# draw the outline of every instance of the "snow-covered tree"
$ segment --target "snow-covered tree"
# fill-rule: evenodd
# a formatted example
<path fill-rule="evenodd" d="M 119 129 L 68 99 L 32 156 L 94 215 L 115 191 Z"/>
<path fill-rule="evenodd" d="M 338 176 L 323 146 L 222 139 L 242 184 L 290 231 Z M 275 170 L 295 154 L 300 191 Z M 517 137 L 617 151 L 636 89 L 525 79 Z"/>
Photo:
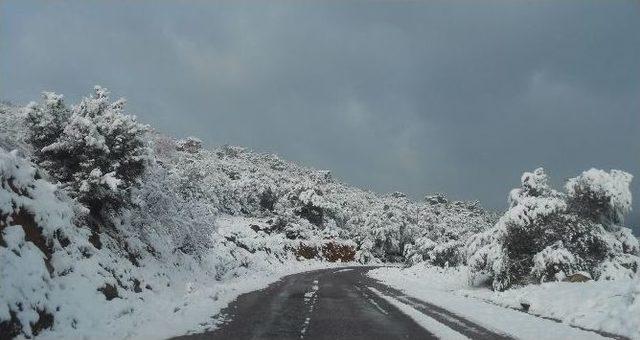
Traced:
<path fill-rule="evenodd" d="M 537 169 L 531 173 L 525 173 L 522 177 L 522 184 L 520 188 L 512 190 L 509 199 L 510 208 L 500 219 L 492 229 L 473 236 L 467 241 L 466 250 L 467 262 L 472 267 L 473 281 L 489 280 L 495 290 L 503 290 L 515 285 L 561 279 L 576 272 L 586 272 L 593 278 L 605 278 L 620 275 L 630 276 L 637 271 L 639 262 L 636 239 L 628 236 L 626 228 L 619 228 L 623 232 L 612 233 L 594 219 L 591 211 L 570 208 L 575 197 L 585 197 L 580 195 L 576 196 L 573 188 L 580 187 L 579 192 L 585 192 L 582 178 L 570 180 L 568 185 L 569 195 L 564 195 L 550 188 L 543 170 Z M 616 183 L 615 188 L 607 192 L 625 192 L 624 188 L 628 189 L 627 177 L 600 176 L 601 181 L 598 188 L 613 186 L 602 183 L 605 177 Z"/>
<path fill-rule="evenodd" d="M 83 99 L 81 103 L 73 108 L 67 120 L 61 95 L 45 94 L 45 102 L 40 108 L 36 107 L 30 115 L 34 120 L 32 135 L 38 135 L 36 149 L 41 145 L 40 152 L 35 155 L 39 162 L 53 177 L 68 186 L 71 195 L 87 206 L 94 212 L 98 212 L 105 206 L 118 207 L 128 202 L 130 189 L 137 184 L 149 160 L 150 151 L 146 139 L 147 127 L 137 122 L 134 117 L 124 113 L 125 100 L 121 99 L 114 102 L 109 102 L 108 91 L 96 85 L 94 95 Z M 47 121 L 56 122 L 50 129 L 42 125 Z"/>

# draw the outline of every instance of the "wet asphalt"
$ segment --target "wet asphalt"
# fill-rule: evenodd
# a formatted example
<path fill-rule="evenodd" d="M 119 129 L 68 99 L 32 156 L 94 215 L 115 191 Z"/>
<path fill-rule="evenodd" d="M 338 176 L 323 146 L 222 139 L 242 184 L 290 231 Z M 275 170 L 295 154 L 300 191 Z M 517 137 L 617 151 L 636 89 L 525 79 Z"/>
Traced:
<path fill-rule="evenodd" d="M 382 293 L 410 306 L 461 334 L 473 339 L 509 339 L 507 336 L 494 332 L 439 307 L 405 295 L 401 292 L 380 283 L 364 274 L 374 267 L 350 267 L 317 270 L 288 276 L 264 289 L 242 295 L 221 312 L 225 321 L 215 330 L 199 334 L 188 335 L 175 338 L 182 340 L 213 339 L 410 339 L 437 339 L 434 335 L 382 298 L 372 292 L 369 287 L 375 288 Z"/>

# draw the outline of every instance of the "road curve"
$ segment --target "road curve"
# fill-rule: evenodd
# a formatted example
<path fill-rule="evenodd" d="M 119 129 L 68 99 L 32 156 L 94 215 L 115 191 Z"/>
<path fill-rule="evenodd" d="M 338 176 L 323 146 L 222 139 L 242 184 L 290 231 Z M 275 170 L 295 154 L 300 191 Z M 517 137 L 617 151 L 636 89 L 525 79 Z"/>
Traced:
<path fill-rule="evenodd" d="M 189 335 L 173 338 L 182 340 L 209 339 L 420 339 L 437 339 L 433 333 L 422 327 L 379 295 L 381 293 L 416 309 L 439 323 L 464 336 L 474 339 L 510 339 L 504 335 L 494 332 L 434 305 L 404 295 L 400 292 L 382 284 L 364 275 L 371 267 L 350 267 L 318 270 L 288 276 L 262 290 L 244 294 L 222 311 L 227 321 L 217 329 L 206 333 Z"/>

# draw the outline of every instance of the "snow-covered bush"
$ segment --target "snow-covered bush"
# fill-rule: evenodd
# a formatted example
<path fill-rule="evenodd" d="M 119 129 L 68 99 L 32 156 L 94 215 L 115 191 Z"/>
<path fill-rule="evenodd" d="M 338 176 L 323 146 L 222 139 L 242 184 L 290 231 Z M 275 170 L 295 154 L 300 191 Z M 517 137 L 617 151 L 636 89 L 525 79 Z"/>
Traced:
<path fill-rule="evenodd" d="M 530 197 L 541 197 L 558 196 L 557 193 L 550 188 L 548 182 L 548 177 L 542 168 L 538 168 L 531 172 L 525 172 L 521 177 L 521 187 L 512 190 L 509 195 L 509 203 L 510 207 L 518 205 L 523 198 Z"/>
<path fill-rule="evenodd" d="M 412 230 L 417 227 L 415 215 L 407 214 L 406 208 L 406 204 L 393 198 L 385 198 L 375 203 L 360 216 L 354 216 L 349 223 L 357 225 L 353 228 L 359 230 L 357 239 L 363 246 L 363 252 L 385 261 L 401 262 L 404 260 L 405 246 L 412 243 L 416 234 Z"/>
<path fill-rule="evenodd" d="M 278 207 L 281 211 L 286 210 L 291 210 L 296 215 L 319 227 L 323 226 L 326 210 L 331 208 L 331 204 L 325 199 L 321 186 L 311 181 L 303 181 L 303 182 L 292 185 L 286 194 L 285 199 L 278 202 L 280 206 Z"/>
<path fill-rule="evenodd" d="M 131 188 L 137 185 L 149 159 L 149 151 L 146 139 L 147 127 L 137 122 L 135 118 L 124 113 L 125 100 L 110 102 L 107 89 L 96 86 L 94 95 L 83 99 L 79 105 L 73 107 L 69 116 L 60 96 L 45 92 L 44 103 L 39 106 L 32 106 L 29 112 L 30 139 L 38 152 L 34 154 L 39 164 L 45 168 L 52 177 L 66 185 L 71 195 L 90 208 L 92 212 L 98 213 L 105 207 L 117 208 L 128 203 Z"/>
<path fill-rule="evenodd" d="M 141 238 L 148 243 L 152 244 L 152 238 L 157 235 L 171 243 L 156 251 L 181 251 L 182 253 L 198 255 L 202 254 L 204 249 L 211 247 L 211 236 L 215 229 L 215 222 L 217 215 L 216 207 L 205 200 L 192 197 L 187 199 L 179 194 L 177 183 L 172 182 L 166 170 L 158 165 L 151 166 L 142 178 L 142 186 L 133 191 L 133 203 L 131 224 L 140 230 Z"/>
<path fill-rule="evenodd" d="M 462 252 L 462 246 L 463 244 L 459 241 L 450 241 L 436 245 L 432 250 L 427 253 L 428 262 L 434 265 L 442 267 L 456 266 L 462 264 L 464 260 Z"/>
<path fill-rule="evenodd" d="M 466 252 L 467 262 L 472 270 L 472 282 L 489 281 L 495 290 L 503 290 L 512 286 L 544 281 L 558 280 L 577 272 L 585 272 L 594 278 L 611 278 L 617 275 L 629 277 L 638 270 L 638 260 L 637 239 L 633 238 L 627 228 L 619 227 L 620 232 L 611 232 L 592 218 L 592 214 L 581 209 L 572 209 L 573 199 L 571 190 L 568 196 L 551 189 L 548 185 L 547 176 L 541 168 L 531 173 L 525 173 L 522 177 L 522 186 L 511 191 L 509 198 L 510 207 L 491 230 L 473 235 L 466 243 Z M 608 177 L 617 181 L 618 177 Z M 575 185 L 566 185 L 572 189 Z"/>

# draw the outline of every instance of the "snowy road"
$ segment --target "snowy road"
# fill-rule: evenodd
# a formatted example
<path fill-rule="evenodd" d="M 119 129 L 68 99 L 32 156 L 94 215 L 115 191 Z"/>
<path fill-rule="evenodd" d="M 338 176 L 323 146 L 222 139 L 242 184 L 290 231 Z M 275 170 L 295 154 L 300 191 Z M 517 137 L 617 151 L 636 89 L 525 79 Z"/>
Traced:
<path fill-rule="evenodd" d="M 224 311 L 230 320 L 213 332 L 182 337 L 178 339 L 382 339 L 434 339 L 438 338 L 455 339 L 508 339 L 509 337 L 458 316 L 436 306 L 413 299 L 364 275 L 370 268 L 354 267 L 345 269 L 324 269 L 289 276 L 263 290 L 242 295 Z"/>
<path fill-rule="evenodd" d="M 432 339 L 607 339 L 601 334 L 584 330 L 517 311 L 450 294 L 444 291 L 402 289 L 409 291 L 410 295 L 365 275 L 374 267 L 348 267 L 316 270 L 288 276 L 264 289 L 242 295 L 222 312 L 227 320 L 217 329 L 207 333 L 184 336 L 177 339 Z M 399 288 L 406 282 L 384 281 Z"/>

